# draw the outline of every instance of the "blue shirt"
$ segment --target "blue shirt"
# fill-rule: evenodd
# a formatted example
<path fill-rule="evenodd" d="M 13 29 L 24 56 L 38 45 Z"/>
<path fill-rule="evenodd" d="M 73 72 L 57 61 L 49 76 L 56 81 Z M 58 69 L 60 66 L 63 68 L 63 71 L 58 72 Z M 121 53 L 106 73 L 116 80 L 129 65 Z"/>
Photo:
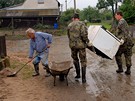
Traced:
<path fill-rule="evenodd" d="M 45 49 L 46 52 L 50 51 L 46 48 L 47 46 L 47 44 L 51 44 L 52 42 L 52 35 L 47 33 L 40 32 L 36 32 L 34 33 L 35 35 L 35 39 L 30 39 L 30 46 L 29 57 L 32 58 L 33 56 L 34 50 L 39 53 L 45 53 L 43 52 Z"/>

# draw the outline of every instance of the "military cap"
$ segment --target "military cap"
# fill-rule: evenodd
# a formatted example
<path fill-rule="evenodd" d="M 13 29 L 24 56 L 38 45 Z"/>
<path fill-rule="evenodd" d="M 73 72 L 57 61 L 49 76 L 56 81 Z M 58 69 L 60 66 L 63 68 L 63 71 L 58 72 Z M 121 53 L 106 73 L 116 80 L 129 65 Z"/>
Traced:
<path fill-rule="evenodd" d="M 78 13 L 74 13 L 73 18 L 79 18 L 79 14 Z"/>

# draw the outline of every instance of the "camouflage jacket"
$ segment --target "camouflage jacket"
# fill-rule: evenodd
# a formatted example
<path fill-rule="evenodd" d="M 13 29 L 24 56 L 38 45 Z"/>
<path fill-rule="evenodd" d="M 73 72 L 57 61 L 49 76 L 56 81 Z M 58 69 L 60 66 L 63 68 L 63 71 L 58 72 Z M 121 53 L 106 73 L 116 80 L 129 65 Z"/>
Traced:
<path fill-rule="evenodd" d="M 116 37 L 120 38 L 118 39 L 123 39 L 125 44 L 132 46 L 133 44 L 133 42 L 131 34 L 129 30 L 129 27 L 126 21 L 122 18 L 121 20 L 120 18 L 120 22 L 119 20 L 116 32 Z"/>
<path fill-rule="evenodd" d="M 86 44 L 89 42 L 87 29 L 84 23 L 80 21 L 75 21 L 71 22 L 68 26 L 67 30 L 67 34 L 69 39 L 69 44 L 70 48 L 74 48 L 72 47 L 76 48 L 80 48 L 78 49 L 85 48 L 86 48 Z"/>

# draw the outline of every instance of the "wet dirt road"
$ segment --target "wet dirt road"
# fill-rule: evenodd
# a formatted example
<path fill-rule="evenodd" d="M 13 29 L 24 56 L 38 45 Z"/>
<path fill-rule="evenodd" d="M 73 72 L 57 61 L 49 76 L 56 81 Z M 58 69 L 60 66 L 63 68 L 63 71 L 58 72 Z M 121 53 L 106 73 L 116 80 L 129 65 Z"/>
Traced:
<path fill-rule="evenodd" d="M 44 77 L 44 71 L 42 67 L 43 66 L 40 66 L 40 70 L 41 74 L 39 77 L 30 77 L 26 79 L 22 79 L 22 75 L 24 75 L 20 72 L 17 76 L 18 77 L 10 78 L 2 78 L 3 82 L 0 82 L 2 85 L 3 93 L 2 91 L 3 96 L 0 96 L 0 101 L 128 101 L 134 101 L 135 95 L 135 62 L 134 62 L 133 63 L 131 76 L 126 76 L 124 73 L 120 74 L 116 74 L 116 72 L 115 72 L 117 68 L 115 61 L 116 60 L 110 60 L 99 57 L 93 53 L 91 51 L 87 50 L 87 57 L 88 63 L 86 78 L 87 76 L 87 83 L 82 85 L 81 80 L 75 82 L 74 78 L 75 74 L 75 70 L 74 68 L 70 70 L 68 77 L 69 86 L 67 86 L 65 81 L 61 83 L 57 77 L 56 84 L 56 86 L 53 86 L 53 80 L 54 80 L 52 76 L 48 78 Z M 58 37 L 54 37 L 53 43 L 50 49 L 50 53 L 49 60 L 50 62 L 55 61 L 60 62 L 65 61 L 72 60 L 70 56 L 70 50 L 68 46 L 68 40 L 66 36 L 62 36 Z M 28 40 L 24 40 L 22 41 L 7 41 L 7 50 L 8 54 L 11 58 L 12 59 L 18 60 L 19 62 L 23 61 L 27 61 L 28 48 L 29 42 Z M 135 55 L 134 54 L 132 58 L 133 62 L 135 59 Z M 32 68 L 32 64 L 29 64 L 29 68 Z M 126 69 L 125 65 L 124 67 L 124 71 Z M 3 88 L 5 87 L 6 89 Z"/>

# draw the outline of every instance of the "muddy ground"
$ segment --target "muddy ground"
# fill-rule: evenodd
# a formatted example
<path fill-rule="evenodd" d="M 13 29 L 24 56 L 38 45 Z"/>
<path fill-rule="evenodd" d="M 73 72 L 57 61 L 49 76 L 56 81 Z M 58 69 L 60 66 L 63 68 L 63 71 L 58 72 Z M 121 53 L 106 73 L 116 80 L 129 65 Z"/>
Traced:
<path fill-rule="evenodd" d="M 67 86 L 65 81 L 63 82 L 59 81 L 59 79 L 57 76 L 56 82 L 56 86 L 53 86 L 53 82 L 54 78 L 52 76 L 50 77 L 45 77 L 44 75 L 45 73 L 42 67 L 42 65 L 40 65 L 40 76 L 36 77 L 32 77 L 31 75 L 33 71 L 33 67 L 32 63 L 28 64 L 24 69 L 17 74 L 17 77 L 12 77 L 12 78 L 1 76 L 0 79 L 0 101 L 134 101 L 135 95 L 135 64 L 134 59 L 135 61 L 135 55 L 133 55 L 132 60 L 133 64 L 132 68 L 132 72 L 131 76 L 126 76 L 123 72 L 122 74 L 118 74 L 115 72 L 117 68 L 115 61 L 116 60 L 110 60 L 99 57 L 93 53 L 91 51 L 87 50 L 87 55 L 88 63 L 86 78 L 87 76 L 87 83 L 82 85 L 81 80 L 77 81 L 74 80 L 75 72 L 75 68 L 71 69 L 68 75 L 68 79 L 69 85 Z M 7 52 L 10 57 L 11 66 L 13 71 L 15 71 L 22 66 L 28 61 L 27 56 L 28 58 L 28 50 L 29 40 L 20 40 L 18 41 L 7 41 Z M 68 40 L 66 36 L 61 36 L 57 37 L 54 37 L 53 43 L 50 49 L 50 53 L 49 60 L 51 63 L 52 61 L 59 62 L 68 61 L 72 60 L 70 56 L 70 50 L 68 46 Z M 124 63 L 124 65 L 124 71 L 126 68 Z"/>

